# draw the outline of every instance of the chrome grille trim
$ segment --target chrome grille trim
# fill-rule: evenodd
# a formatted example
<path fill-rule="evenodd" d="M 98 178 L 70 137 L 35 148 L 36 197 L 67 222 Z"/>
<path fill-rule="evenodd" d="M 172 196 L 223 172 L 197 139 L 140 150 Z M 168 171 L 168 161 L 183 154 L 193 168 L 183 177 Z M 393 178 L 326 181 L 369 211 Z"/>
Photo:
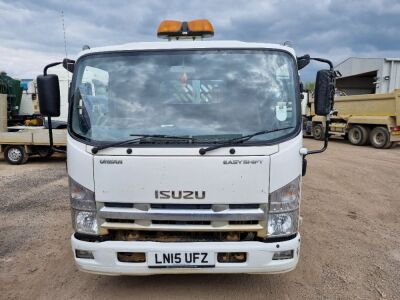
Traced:
<path fill-rule="evenodd" d="M 163 207 L 158 204 L 148 203 L 133 203 L 129 205 L 125 204 L 121 205 L 117 203 L 113 204 L 97 202 L 98 208 L 97 218 L 101 228 L 105 233 L 109 230 L 128 230 L 153 231 L 212 232 L 228 232 L 232 231 L 245 232 L 257 232 L 258 237 L 265 237 L 267 233 L 267 213 L 268 207 L 267 203 L 257 204 L 208 204 L 206 203 L 198 205 L 176 204 L 167 204 Z"/>
<path fill-rule="evenodd" d="M 208 225 L 172 225 L 154 224 L 144 225 L 133 223 L 122 223 L 108 222 L 104 222 L 102 225 L 103 228 L 110 229 L 117 229 L 136 230 L 159 231 L 200 231 L 198 232 L 207 231 L 216 231 L 220 232 L 239 231 L 246 231 L 250 232 L 263 230 L 264 228 L 261 224 L 243 225 L 228 225 L 230 224 L 220 226 Z"/>
<path fill-rule="evenodd" d="M 147 211 L 140 210 L 135 208 L 126 208 L 102 207 L 99 212 L 99 217 L 105 219 L 115 219 L 138 220 L 163 220 L 186 221 L 240 221 L 265 220 L 266 218 L 264 210 L 260 208 L 256 209 L 228 209 L 221 211 L 214 211 L 210 209 L 154 209 L 152 208 Z"/>

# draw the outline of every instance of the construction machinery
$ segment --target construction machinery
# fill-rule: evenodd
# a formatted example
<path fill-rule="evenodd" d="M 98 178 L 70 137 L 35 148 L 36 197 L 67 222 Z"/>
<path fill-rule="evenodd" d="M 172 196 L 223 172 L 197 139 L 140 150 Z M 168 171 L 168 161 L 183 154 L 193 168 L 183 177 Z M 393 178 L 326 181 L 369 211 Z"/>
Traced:
<path fill-rule="evenodd" d="M 336 136 L 340 136 L 348 139 L 351 144 L 360 146 L 369 144 L 376 148 L 385 149 L 392 147 L 396 143 L 400 142 L 400 89 L 397 89 L 390 93 L 343 96 L 335 97 L 335 102 L 334 109 L 330 117 L 331 122 L 328 131 L 329 135 Z M 320 140 L 324 138 L 325 131 L 324 122 L 324 117 L 315 115 L 313 108 L 313 100 L 309 95 L 304 98 L 305 103 L 303 106 L 304 134 L 312 135 L 315 139 Z"/>

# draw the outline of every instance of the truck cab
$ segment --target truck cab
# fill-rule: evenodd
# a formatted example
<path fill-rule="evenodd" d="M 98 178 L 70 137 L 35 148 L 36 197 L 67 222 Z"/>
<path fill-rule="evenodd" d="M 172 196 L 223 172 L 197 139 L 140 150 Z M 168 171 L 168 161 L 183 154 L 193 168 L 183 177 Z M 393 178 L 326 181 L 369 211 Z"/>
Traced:
<path fill-rule="evenodd" d="M 299 231 L 302 175 L 305 167 L 304 160 L 307 150 L 303 147 L 300 85 L 298 60 L 293 49 L 282 45 L 233 41 L 208 41 L 196 39 L 183 40 L 140 43 L 89 49 L 80 53 L 74 65 L 69 97 L 67 155 L 72 221 L 75 233 L 71 237 L 72 248 L 77 266 L 84 271 L 103 274 L 120 275 L 183 273 L 281 273 L 294 269 L 298 263 L 300 247 L 300 235 Z M 180 34 L 172 35 L 175 39 L 192 28 L 185 22 L 179 25 Z"/>

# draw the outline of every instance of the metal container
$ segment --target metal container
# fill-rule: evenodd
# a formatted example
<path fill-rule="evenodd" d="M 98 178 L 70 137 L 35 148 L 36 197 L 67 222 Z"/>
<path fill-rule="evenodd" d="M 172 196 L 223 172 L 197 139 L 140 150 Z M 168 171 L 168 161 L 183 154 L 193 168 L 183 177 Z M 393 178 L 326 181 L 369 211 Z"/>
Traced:
<path fill-rule="evenodd" d="M 7 132 L 7 94 L 0 94 L 0 132 Z"/>
<path fill-rule="evenodd" d="M 9 106 L 8 110 L 10 111 L 11 115 L 18 115 L 21 101 L 22 93 L 22 89 L 20 85 L 20 81 L 12 78 L 6 75 L 7 74 L 3 72 L 1 73 L 0 74 L 0 83 L 1 87 L 0 90 L 7 89 L 6 93 L 8 94 L 8 98 Z"/>

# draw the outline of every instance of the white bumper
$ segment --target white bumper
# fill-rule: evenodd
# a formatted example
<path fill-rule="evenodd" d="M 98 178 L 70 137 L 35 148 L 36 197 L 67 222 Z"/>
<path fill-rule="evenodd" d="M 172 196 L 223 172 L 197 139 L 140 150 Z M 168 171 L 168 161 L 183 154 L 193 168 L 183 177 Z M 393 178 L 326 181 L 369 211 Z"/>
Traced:
<path fill-rule="evenodd" d="M 130 242 L 126 241 L 122 241 L 88 242 L 79 240 L 72 236 L 71 241 L 73 253 L 77 266 L 83 271 L 108 275 L 140 275 L 163 274 L 186 273 L 281 273 L 290 271 L 294 269 L 298 263 L 300 246 L 300 234 L 288 241 L 274 243 L 252 242 L 204 242 L 182 243 L 167 243 L 146 241 L 144 242 L 134 241 Z M 215 258 L 215 267 L 209 268 L 149 268 L 147 262 L 141 263 L 132 263 L 120 262 L 117 258 L 117 252 L 142 252 L 147 253 L 152 251 L 167 252 L 180 252 L 184 251 L 189 252 L 196 252 L 200 251 L 209 252 L 214 252 Z M 247 261 L 243 263 L 218 263 L 217 258 L 217 252 L 247 252 Z M 288 250 L 294 250 L 294 256 L 292 259 L 277 260 L 272 260 L 273 254 L 278 251 L 285 251 Z M 92 251 L 94 259 L 83 259 L 75 257 L 75 249 L 81 250 Z"/>

